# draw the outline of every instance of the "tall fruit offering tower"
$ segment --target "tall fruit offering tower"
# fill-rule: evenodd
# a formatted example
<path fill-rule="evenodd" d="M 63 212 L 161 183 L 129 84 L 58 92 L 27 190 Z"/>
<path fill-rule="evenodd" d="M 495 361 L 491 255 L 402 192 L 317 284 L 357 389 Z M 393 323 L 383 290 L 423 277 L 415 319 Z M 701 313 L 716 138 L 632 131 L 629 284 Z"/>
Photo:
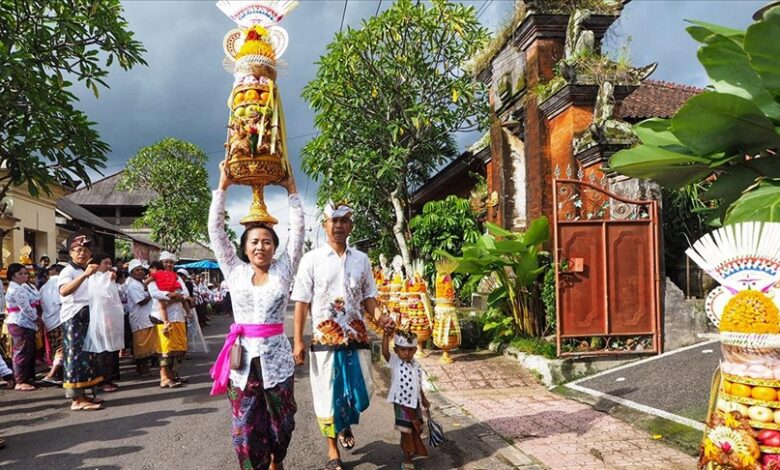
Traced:
<path fill-rule="evenodd" d="M 226 56 L 224 67 L 234 75 L 233 88 L 227 103 L 230 113 L 226 146 L 226 158 L 229 175 L 236 183 L 252 186 L 253 200 L 248 215 L 239 221 L 245 225 L 257 223 L 274 224 L 279 222 L 267 212 L 263 194 L 264 185 L 281 181 L 291 170 L 287 154 L 285 124 L 280 94 L 276 84 L 278 60 L 284 52 L 288 44 L 288 33 L 278 25 L 284 16 L 297 6 L 299 0 L 265 0 L 251 1 L 219 0 L 216 6 L 239 26 L 227 33 L 223 43 Z"/>

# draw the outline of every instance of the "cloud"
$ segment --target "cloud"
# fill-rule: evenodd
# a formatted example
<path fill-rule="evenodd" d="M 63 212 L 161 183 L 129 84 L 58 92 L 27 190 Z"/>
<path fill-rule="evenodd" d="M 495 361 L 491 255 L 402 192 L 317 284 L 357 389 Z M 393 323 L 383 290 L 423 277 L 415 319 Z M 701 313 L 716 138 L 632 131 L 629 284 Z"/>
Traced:
<path fill-rule="evenodd" d="M 149 51 L 144 55 L 150 66 L 124 71 L 114 64 L 107 79 L 111 89 L 102 90 L 99 100 L 81 85 L 75 85 L 74 92 L 82 99 L 78 105 L 95 122 L 103 140 L 112 146 L 106 174 L 118 172 L 139 149 L 169 136 L 193 142 L 209 154 L 210 185 L 215 186 L 218 178 L 217 165 L 222 158 L 228 115 L 226 104 L 233 78 L 222 69 L 222 37 L 235 25 L 209 1 L 125 1 L 123 5 L 129 27 Z M 750 23 L 752 14 L 764 1 L 634 1 L 625 8 L 622 17 L 609 33 L 605 45 L 613 52 L 631 37 L 631 60 L 638 65 L 659 61 L 659 67 L 653 78 L 701 86 L 708 82 L 696 58 L 697 44 L 684 33 L 684 18 L 693 18 L 740 28 Z M 344 0 L 304 0 L 281 24 L 290 34 L 290 45 L 284 56 L 289 66 L 281 72 L 278 82 L 284 103 L 291 161 L 306 199 L 313 199 L 318 185 L 300 171 L 300 149 L 314 135 L 313 112 L 300 96 L 304 86 L 316 76 L 318 61 L 340 28 Z M 511 15 L 513 0 L 474 0 L 461 2 L 478 8 L 488 5 L 479 18 L 488 27 L 494 29 Z M 343 27 L 359 27 L 362 21 L 375 13 L 380 0 L 348 1 Z M 479 137 L 478 133 L 456 137 L 461 148 Z M 381 10 L 388 8 L 392 2 L 381 2 Z"/>

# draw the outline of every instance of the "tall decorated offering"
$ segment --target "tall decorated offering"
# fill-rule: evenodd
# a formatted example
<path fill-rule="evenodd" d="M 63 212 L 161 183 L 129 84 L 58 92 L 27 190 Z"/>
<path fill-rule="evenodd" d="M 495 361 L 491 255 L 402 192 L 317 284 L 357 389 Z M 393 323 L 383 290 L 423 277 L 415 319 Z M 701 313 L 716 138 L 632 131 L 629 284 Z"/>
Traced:
<path fill-rule="evenodd" d="M 225 68 L 234 75 L 233 88 L 227 103 L 230 113 L 226 146 L 227 171 L 234 182 L 252 187 L 253 199 L 248 215 L 239 221 L 245 225 L 256 223 L 277 224 L 277 220 L 267 212 L 263 192 L 264 185 L 281 181 L 291 170 L 287 154 L 285 124 L 280 94 L 276 84 L 278 59 L 282 56 L 288 44 L 288 33 L 278 23 L 298 4 L 298 0 L 259 0 L 253 1 L 219 0 L 216 6 L 239 26 L 226 34 L 223 44 L 226 55 Z"/>
<path fill-rule="evenodd" d="M 435 313 L 433 335 L 434 344 L 444 351 L 439 362 L 446 364 L 450 364 L 453 360 L 449 354 L 450 350 L 455 349 L 460 346 L 461 336 L 459 322 L 455 305 L 455 291 L 452 279 L 452 274 L 458 263 L 446 259 L 436 262 L 437 275 L 435 281 Z"/>
<path fill-rule="evenodd" d="M 741 469 L 780 470 L 780 315 L 780 223 L 747 222 L 723 227 L 697 241 L 687 252 L 689 257 L 721 285 L 708 294 L 705 304 L 706 314 L 719 329 L 722 354 L 720 372 L 713 384 L 706 428 L 701 448 L 699 467 L 710 469 Z"/>
<path fill-rule="evenodd" d="M 409 320 L 409 330 L 417 335 L 418 349 L 416 354 L 421 357 L 428 356 L 424 350 L 425 344 L 432 334 L 432 319 L 431 304 L 427 292 L 427 286 L 422 274 L 424 266 L 421 260 L 416 260 L 413 264 L 414 275 L 407 282 L 407 316 Z"/>

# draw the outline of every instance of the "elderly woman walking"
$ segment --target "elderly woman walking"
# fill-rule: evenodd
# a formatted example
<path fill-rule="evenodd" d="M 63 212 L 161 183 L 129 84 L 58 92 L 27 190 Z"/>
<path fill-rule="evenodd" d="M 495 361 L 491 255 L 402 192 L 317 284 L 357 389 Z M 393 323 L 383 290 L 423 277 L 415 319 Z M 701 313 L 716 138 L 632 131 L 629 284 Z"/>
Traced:
<path fill-rule="evenodd" d="M 186 316 L 189 306 L 183 303 L 190 301 L 187 288 L 183 281 L 177 277 L 179 289 L 172 292 L 163 291 L 158 286 L 156 281 L 151 281 L 148 286 L 148 290 L 153 300 L 151 316 L 161 323 L 156 325 L 161 354 L 160 365 L 160 388 L 177 388 L 184 382 L 178 375 L 178 367 L 187 351 L 188 343 L 186 325 Z M 167 251 L 163 251 L 159 256 L 165 270 L 173 272 L 176 260 L 176 256 Z M 163 324 L 163 308 L 165 308 L 169 325 Z M 162 306 L 161 302 L 166 302 L 167 307 Z"/>
<path fill-rule="evenodd" d="M 8 266 L 7 277 L 9 284 L 8 290 L 5 296 L 8 315 L 6 323 L 13 342 L 12 352 L 12 361 L 15 383 L 15 390 L 22 391 L 33 391 L 37 389 L 34 385 L 35 373 L 35 338 L 38 327 L 38 313 L 34 305 L 35 299 L 31 294 L 30 290 L 24 287 L 28 283 L 29 273 L 23 265 L 18 263 L 14 263 Z"/>
<path fill-rule="evenodd" d="M 290 236 L 285 253 L 274 261 L 274 255 L 279 243 L 278 236 L 268 224 L 248 225 L 241 237 L 240 250 L 237 254 L 225 231 L 225 193 L 231 182 L 222 161 L 219 186 L 213 195 L 209 217 L 209 232 L 211 244 L 232 295 L 232 309 L 235 320 L 211 373 L 215 380 L 211 394 L 215 395 L 227 391 L 233 413 L 233 443 L 242 469 L 282 469 L 295 424 L 294 418 L 297 408 L 294 398 L 293 387 L 294 364 L 290 342 L 284 334 L 284 319 L 289 296 L 289 289 L 302 253 L 304 233 L 304 220 L 302 204 L 292 174 L 280 183 L 288 191 L 290 208 Z M 237 344 L 238 358 L 231 352 Z"/>
<path fill-rule="evenodd" d="M 77 411 L 81 410 L 86 411 L 97 410 L 103 407 L 102 400 L 94 397 L 94 387 L 103 381 L 103 377 L 96 371 L 97 361 L 96 355 L 83 349 L 89 327 L 90 314 L 89 303 L 89 283 L 85 281 L 97 271 L 99 265 L 91 263 L 93 253 L 91 239 L 85 235 L 76 235 L 70 243 L 70 253 L 71 261 L 60 274 L 57 283 L 61 297 L 61 309 L 60 313 L 62 322 L 64 347 L 64 376 L 63 385 L 67 397 L 72 399 L 71 410 Z M 93 398 L 88 398 L 85 393 L 90 388 L 93 392 Z"/>

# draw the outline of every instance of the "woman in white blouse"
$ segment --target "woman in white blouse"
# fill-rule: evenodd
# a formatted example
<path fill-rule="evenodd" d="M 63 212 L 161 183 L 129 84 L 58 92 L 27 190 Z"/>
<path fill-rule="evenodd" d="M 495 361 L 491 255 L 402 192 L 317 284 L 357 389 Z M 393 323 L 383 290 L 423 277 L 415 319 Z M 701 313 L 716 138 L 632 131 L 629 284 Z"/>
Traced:
<path fill-rule="evenodd" d="M 37 389 L 34 385 L 35 375 L 35 338 L 38 327 L 37 323 L 38 317 L 36 306 L 37 299 L 25 285 L 28 283 L 29 272 L 22 264 L 14 263 L 8 266 L 7 275 L 9 286 L 5 297 L 8 313 L 6 322 L 13 341 L 13 369 L 15 381 L 15 390 L 22 391 L 32 391 Z"/>
<path fill-rule="evenodd" d="M 242 468 L 281 470 L 295 424 L 294 419 L 296 408 L 293 391 L 294 363 L 290 343 L 284 333 L 284 321 L 291 283 L 303 250 L 304 232 L 304 217 L 302 204 L 292 174 L 278 184 L 287 189 L 290 207 L 290 228 L 286 251 L 277 259 L 273 259 L 280 240 L 270 225 L 248 225 L 241 237 L 240 252 L 236 253 L 224 227 L 225 192 L 232 183 L 222 161 L 219 187 L 213 194 L 209 217 L 209 233 L 212 247 L 229 288 L 235 322 L 231 327 L 224 346 L 211 373 L 215 381 L 211 394 L 215 395 L 227 391 L 233 414 L 233 442 Z M 240 345 L 240 362 L 231 351 L 236 343 Z"/>

